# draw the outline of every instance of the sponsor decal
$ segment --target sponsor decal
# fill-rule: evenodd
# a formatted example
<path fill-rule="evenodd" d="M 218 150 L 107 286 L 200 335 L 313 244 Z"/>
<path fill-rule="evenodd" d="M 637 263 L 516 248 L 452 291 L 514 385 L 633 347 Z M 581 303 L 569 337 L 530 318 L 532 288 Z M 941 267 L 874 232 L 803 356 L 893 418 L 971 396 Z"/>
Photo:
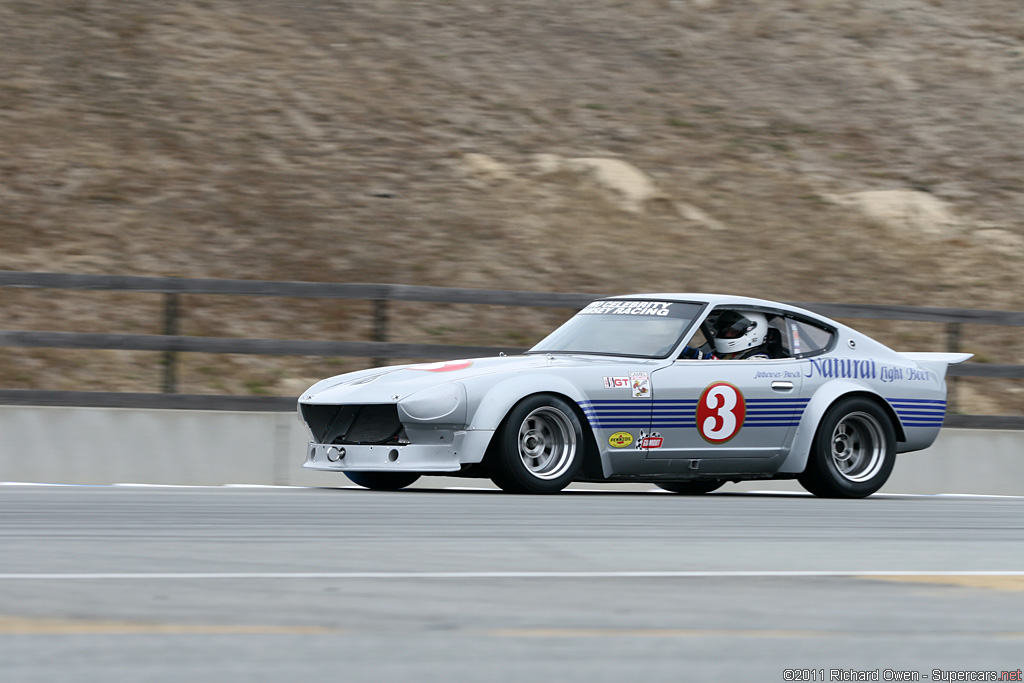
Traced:
<path fill-rule="evenodd" d="M 786 370 L 784 371 L 755 371 L 754 379 L 797 379 L 801 377 L 801 373 L 799 372 Z"/>
<path fill-rule="evenodd" d="M 660 433 L 652 431 L 650 434 L 641 429 L 637 443 L 637 449 L 657 449 L 662 447 L 663 443 L 663 439 Z"/>
<path fill-rule="evenodd" d="M 472 365 L 472 360 L 454 360 L 451 361 L 421 364 L 408 366 L 408 369 L 414 370 L 434 372 L 445 372 L 461 370 L 468 368 Z"/>
<path fill-rule="evenodd" d="M 807 359 L 810 364 L 804 376 L 809 378 L 818 375 L 825 378 L 863 379 L 878 379 L 878 369 L 876 361 L 872 359 L 824 358 Z"/>
<path fill-rule="evenodd" d="M 645 372 L 629 372 L 629 384 L 634 398 L 642 398 L 649 397 L 651 392 L 649 373 Z"/>
<path fill-rule="evenodd" d="M 809 364 L 803 376 L 809 378 L 816 375 L 825 378 L 862 379 L 879 380 L 884 383 L 890 383 L 898 381 L 907 381 L 928 382 L 933 380 L 932 372 L 916 368 L 893 366 L 878 363 L 873 359 L 823 358 L 807 359 Z"/>
<path fill-rule="evenodd" d="M 603 380 L 605 388 L 620 388 L 624 389 L 629 387 L 630 381 L 628 377 L 604 377 Z"/>
<path fill-rule="evenodd" d="M 790 322 L 790 328 L 792 341 L 793 353 L 794 355 L 798 355 L 802 352 L 801 345 L 801 341 L 798 324 L 794 322 Z"/>
<path fill-rule="evenodd" d="M 577 315 L 609 314 L 669 317 L 672 304 L 667 302 L 614 300 L 612 301 L 599 301 L 593 302 L 581 310 Z"/>
<path fill-rule="evenodd" d="M 713 444 L 724 443 L 735 437 L 742 427 L 746 416 L 746 403 L 741 391 L 729 382 L 716 382 L 709 385 L 702 394 L 698 402 L 696 414 L 697 427 L 703 439 Z"/>
<path fill-rule="evenodd" d="M 932 372 L 911 368 L 907 369 L 907 370 L 907 375 L 906 379 L 909 381 L 930 381 L 932 378 Z"/>
<path fill-rule="evenodd" d="M 915 368 L 910 368 L 881 365 L 879 369 L 879 378 L 884 383 L 889 383 L 897 381 L 931 381 L 933 374 L 929 371 L 922 370 Z"/>
<path fill-rule="evenodd" d="M 624 448 L 633 443 L 634 439 L 630 433 L 622 431 L 620 431 L 613 434 L 609 437 L 609 444 L 615 448 Z"/>

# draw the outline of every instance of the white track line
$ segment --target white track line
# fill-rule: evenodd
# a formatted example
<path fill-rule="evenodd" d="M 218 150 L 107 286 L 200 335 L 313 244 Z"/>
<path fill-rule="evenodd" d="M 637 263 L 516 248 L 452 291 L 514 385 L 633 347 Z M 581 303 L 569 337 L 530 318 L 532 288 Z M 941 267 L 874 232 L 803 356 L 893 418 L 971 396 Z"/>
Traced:
<path fill-rule="evenodd" d="M 358 485 L 326 486 L 273 485 L 253 484 L 190 485 L 134 483 L 130 482 L 107 484 L 72 484 L 37 482 L 20 482 L 0 481 L 0 486 L 23 487 L 140 488 L 197 489 L 223 489 L 227 488 L 248 489 L 325 489 L 366 490 Z M 966 498 L 1021 499 L 1024 495 L 954 493 L 937 493 L 933 494 L 881 492 L 872 495 L 872 498 Z M 760 490 L 736 491 L 726 489 L 706 496 L 711 499 L 721 493 L 731 496 L 742 495 L 769 495 L 783 497 L 811 497 L 810 493 L 801 491 L 764 489 Z M 605 494 L 630 493 L 651 493 L 675 495 L 658 488 L 644 490 L 632 489 L 598 488 L 581 488 L 569 487 L 563 493 L 600 493 Z M 484 487 L 447 486 L 449 487 L 430 487 L 422 490 L 433 490 L 490 492 L 497 493 L 500 489 Z M 413 487 L 405 491 L 414 492 L 420 489 Z"/>
<path fill-rule="evenodd" d="M 173 572 L 151 573 L 1 573 L 0 580 L 46 580 L 197 579 L 451 579 L 518 579 L 607 578 L 768 578 L 845 577 L 899 577 L 903 576 L 954 577 L 966 576 L 983 577 L 1024 577 L 1024 571 L 979 570 L 862 570 L 793 570 L 713 571 L 607 571 L 603 572 L 510 571 L 444 572 Z"/>

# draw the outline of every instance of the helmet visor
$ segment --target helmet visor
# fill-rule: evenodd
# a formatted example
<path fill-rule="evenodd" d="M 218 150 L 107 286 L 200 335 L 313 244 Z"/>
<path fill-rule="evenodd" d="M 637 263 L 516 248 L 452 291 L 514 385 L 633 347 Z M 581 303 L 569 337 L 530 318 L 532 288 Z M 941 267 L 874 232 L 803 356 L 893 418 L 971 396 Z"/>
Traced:
<path fill-rule="evenodd" d="M 715 337 L 722 339 L 736 339 L 741 337 L 754 327 L 754 322 L 738 313 L 733 311 L 727 311 L 722 314 L 716 324 L 716 330 Z"/>

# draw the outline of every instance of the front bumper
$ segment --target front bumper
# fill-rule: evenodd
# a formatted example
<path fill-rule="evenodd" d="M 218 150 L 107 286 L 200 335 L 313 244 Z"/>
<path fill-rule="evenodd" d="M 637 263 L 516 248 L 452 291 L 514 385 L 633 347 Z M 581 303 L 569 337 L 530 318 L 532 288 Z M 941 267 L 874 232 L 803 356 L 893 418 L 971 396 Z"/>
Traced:
<path fill-rule="evenodd" d="M 438 443 L 414 443 L 403 445 L 358 445 L 309 443 L 303 467 L 316 470 L 331 471 L 418 472 L 455 472 L 460 470 L 462 465 L 480 462 L 493 435 L 494 430 L 471 430 L 440 433 Z"/>

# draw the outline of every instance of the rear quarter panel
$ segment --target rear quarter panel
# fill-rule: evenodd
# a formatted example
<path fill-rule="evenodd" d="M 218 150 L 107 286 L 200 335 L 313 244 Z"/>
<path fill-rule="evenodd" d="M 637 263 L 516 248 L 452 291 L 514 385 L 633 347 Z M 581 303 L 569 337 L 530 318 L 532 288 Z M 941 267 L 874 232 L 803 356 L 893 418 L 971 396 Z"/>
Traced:
<path fill-rule="evenodd" d="M 844 397 L 857 394 L 872 397 L 886 408 L 892 418 L 897 437 L 897 452 L 909 452 L 926 448 L 934 442 L 944 421 L 946 402 L 946 386 L 944 374 L 928 368 L 849 328 L 841 328 L 838 342 L 833 352 L 804 360 L 804 391 L 809 403 L 794 436 L 790 454 L 780 468 L 780 473 L 798 473 L 804 471 L 818 425 L 831 406 Z"/>

